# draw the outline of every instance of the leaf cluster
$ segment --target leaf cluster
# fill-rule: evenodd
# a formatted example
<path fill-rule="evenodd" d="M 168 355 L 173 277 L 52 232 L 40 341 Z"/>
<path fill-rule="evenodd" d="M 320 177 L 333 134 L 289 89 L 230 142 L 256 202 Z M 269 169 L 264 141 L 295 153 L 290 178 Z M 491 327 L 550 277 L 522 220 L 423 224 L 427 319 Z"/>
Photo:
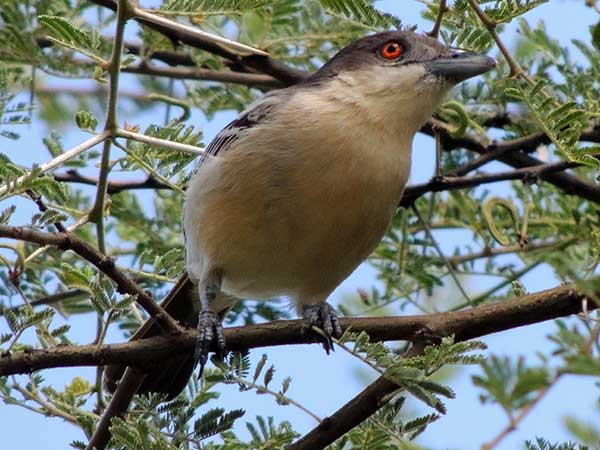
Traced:
<path fill-rule="evenodd" d="M 391 314 L 459 309 L 528 291 L 527 275 L 544 266 L 558 281 L 573 282 L 592 292 L 600 256 L 599 211 L 597 205 L 536 179 L 504 183 L 500 189 L 484 187 L 424 196 L 415 203 L 424 221 L 412 210 L 401 210 L 371 260 L 381 283 L 338 307 L 346 314 Z M 581 139 L 597 126 L 600 70 L 597 36 L 571 42 L 583 57 L 552 37 L 551 30 L 519 20 L 520 38 L 511 53 L 533 81 L 505 80 L 506 66 L 499 57 L 499 70 L 457 89 L 438 111 L 455 143 L 452 152 L 441 143 L 440 172 L 445 175 L 478 157 L 460 143 L 471 141 L 491 151 L 496 142 L 511 141 L 542 132 L 550 141 L 530 151 L 543 162 L 562 159 L 585 164 L 568 172 L 593 185 L 600 151 Z M 366 335 L 345 334 L 341 345 L 366 365 L 400 385 L 393 402 L 331 446 L 339 450 L 417 448 L 412 440 L 445 412 L 444 400 L 455 393 L 434 376 L 447 366 L 481 363 L 481 373 L 471 378 L 485 403 L 498 403 L 513 419 L 561 374 L 596 375 L 600 374 L 594 314 L 576 325 L 560 321 L 551 338 L 555 350 L 533 365 L 523 358 L 492 356 L 484 361 L 472 352 L 484 349 L 479 343 L 457 343 L 447 339 L 413 357 L 369 339 Z M 105 112 L 104 68 L 111 51 L 115 14 L 99 13 L 89 2 L 34 0 L 22 3 L 4 0 L 0 5 L 0 135 L 14 139 L 34 111 L 45 124 L 93 134 Z M 278 405 L 303 406 L 301 401 L 290 398 L 291 377 L 281 376 L 263 355 L 252 368 L 248 354 L 234 353 L 208 370 L 202 384 L 193 379 L 182 396 L 161 406 L 161 397 L 138 398 L 128 417 L 113 421 L 113 448 L 238 450 L 283 448 L 299 435 L 291 424 L 260 416 L 240 427 L 241 409 L 225 410 L 218 395 L 228 385 L 272 397 Z M 74 339 L 68 324 L 58 321 L 58 315 L 95 313 L 100 337 L 112 322 L 128 332 L 139 324 L 131 306 L 136 298 L 117 295 L 112 284 L 77 256 L 51 248 L 38 253 L 38 247 L 21 243 L 3 248 L 0 254 L 0 311 L 7 325 L 0 335 L 2 351 L 24 352 L 31 348 L 51 348 Z M 380 11 L 369 0 L 213 0 L 168 0 L 160 6 L 160 14 L 267 50 L 274 59 L 311 72 L 344 45 L 369 32 L 401 27 L 398 18 Z M 192 155 L 140 142 L 118 140 L 111 153 L 109 180 L 159 180 L 169 188 L 148 192 L 124 191 L 112 194 L 106 208 L 107 252 L 144 288 L 160 299 L 184 267 L 181 219 L 183 193 L 194 164 Z M 202 147 L 203 131 L 187 120 L 190 108 L 199 109 L 210 118 L 227 109 L 241 110 L 264 92 L 258 89 L 197 80 L 171 81 L 156 77 L 139 77 L 121 92 L 120 112 L 130 120 L 122 127 L 154 137 Z M 4 140 L 0 165 L 0 201 L 10 200 L 0 208 L 0 223 L 22 224 L 23 204 L 37 211 L 27 216 L 29 226 L 53 230 L 58 220 L 68 226 L 84 220 L 96 197 L 96 187 L 59 183 L 50 175 L 40 176 L 39 167 L 23 168 L 16 156 L 20 143 Z M 69 420 L 89 435 L 95 427 L 105 399 L 99 384 L 75 377 L 61 390 L 35 375 L 25 381 L 0 378 L 2 401 Z M 442 17 L 441 37 L 447 44 L 477 51 L 490 51 L 495 41 L 466 0 L 455 0 Z M 141 26 L 135 37 L 141 44 L 138 56 L 127 55 L 120 63 L 159 64 L 150 56 L 159 51 L 185 53 L 200 68 L 208 70 L 248 70 L 206 51 L 179 45 L 154 30 Z M 504 25 L 543 5 L 541 0 L 478 1 L 501 36 Z M 289 316 L 282 303 L 239 302 L 228 319 L 243 324 Z M 93 180 L 98 174 L 99 153 L 91 149 L 64 164 L 57 171 L 76 169 Z M 92 89 L 83 94 L 43 92 L 55 75 L 63 80 L 85 77 Z M 576 439 L 594 448 L 598 430 L 572 418 L 568 426 Z M 403 410 L 403 396 L 410 395 L 436 411 L 413 418 Z M 51 159 L 65 153 L 60 133 L 48 133 L 43 145 Z M 572 443 L 552 444 L 541 438 L 526 444 L 531 450 L 586 448 Z M 434 22 L 440 13 L 440 0 L 432 0 L 423 5 L 424 15 Z M 139 118 L 149 106 L 165 108 L 167 120 Z M 95 246 L 94 226 L 84 225 L 73 233 Z M 183 108 L 184 114 L 176 120 L 169 119 L 172 106 Z M 43 212 L 30 199 L 39 198 L 48 207 Z M 163 102 L 150 104 L 148 93 Z M 24 298 L 30 300 L 32 308 L 21 306 Z"/>
<path fill-rule="evenodd" d="M 353 340 L 352 347 L 347 349 L 352 354 L 359 357 L 366 363 L 399 386 L 398 393 L 406 391 L 436 410 L 441 414 L 445 414 L 446 408 L 440 397 L 453 398 L 455 394 L 450 388 L 432 380 L 431 376 L 442 367 L 449 364 L 474 364 L 481 361 L 481 357 L 470 354 L 473 350 L 480 350 L 486 348 L 483 343 L 476 341 L 454 343 L 452 338 L 444 338 L 439 345 L 430 345 L 426 347 L 421 355 L 411 356 L 399 355 L 382 343 L 376 342 L 370 342 L 369 336 L 364 332 L 357 334 L 347 331 L 340 339 L 341 344 Z"/>

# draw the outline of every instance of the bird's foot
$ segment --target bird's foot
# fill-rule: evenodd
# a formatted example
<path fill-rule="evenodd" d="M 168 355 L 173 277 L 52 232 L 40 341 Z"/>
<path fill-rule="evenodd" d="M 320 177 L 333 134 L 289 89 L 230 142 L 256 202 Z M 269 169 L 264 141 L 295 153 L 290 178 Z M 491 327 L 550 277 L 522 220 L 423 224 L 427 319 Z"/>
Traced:
<path fill-rule="evenodd" d="M 318 304 L 304 306 L 302 310 L 302 318 L 307 319 L 310 323 L 311 327 L 315 326 L 323 330 L 324 334 L 317 333 L 318 335 L 318 339 L 322 344 L 327 354 L 334 349 L 332 337 L 339 338 L 342 334 L 342 330 L 336 312 L 327 302 L 325 302 Z"/>
<path fill-rule="evenodd" d="M 225 351 L 225 342 L 222 325 L 216 313 L 210 310 L 204 310 L 200 313 L 198 325 L 198 332 L 194 357 L 196 364 L 200 364 L 199 377 L 201 377 L 205 366 L 207 362 L 209 353 L 214 341 L 216 344 L 216 354 L 221 357 Z"/>

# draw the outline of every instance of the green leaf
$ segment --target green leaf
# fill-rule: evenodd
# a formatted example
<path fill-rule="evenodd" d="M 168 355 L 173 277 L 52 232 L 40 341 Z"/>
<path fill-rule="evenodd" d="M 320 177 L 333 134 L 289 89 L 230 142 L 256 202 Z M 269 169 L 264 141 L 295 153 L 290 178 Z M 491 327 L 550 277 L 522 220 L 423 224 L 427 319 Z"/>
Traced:
<path fill-rule="evenodd" d="M 429 406 L 437 410 L 441 414 L 446 414 L 446 408 L 442 401 L 435 395 L 429 391 L 418 384 L 408 382 L 410 383 L 404 383 L 403 387 L 417 398 L 422 401 Z"/>
<path fill-rule="evenodd" d="M 591 28 L 592 43 L 596 49 L 596 50 L 600 50 L 600 22 L 599 22 L 594 25 Z"/>
<path fill-rule="evenodd" d="M 266 388 L 272 380 L 274 375 L 275 369 L 273 365 L 271 365 L 267 371 L 265 373 L 263 383 L 263 384 Z"/>
<path fill-rule="evenodd" d="M 40 15 L 37 20 L 46 27 L 50 36 L 56 38 L 57 41 L 71 47 L 94 50 L 99 48 L 101 41 L 99 34 L 94 31 L 87 31 L 78 27 L 69 20 L 58 16 Z"/>
<path fill-rule="evenodd" d="M 528 82 L 520 80 L 512 80 L 512 86 L 519 92 L 518 97 L 527 107 L 542 130 L 550 139 L 555 146 L 560 151 L 570 160 L 600 170 L 600 160 L 587 153 L 582 155 L 579 141 L 582 130 L 587 126 L 590 117 L 588 112 L 571 99 L 561 103 L 558 99 L 546 92 L 547 82 L 543 80 L 536 82 L 533 86 Z M 511 89 L 507 92 L 512 96 L 515 91 Z"/>
<path fill-rule="evenodd" d="M 535 393 L 549 385 L 550 381 L 548 369 L 544 367 L 527 367 L 523 358 L 519 358 L 514 361 L 509 358 L 492 357 L 481 364 L 483 375 L 476 375 L 472 377 L 473 384 L 484 389 L 485 393 L 480 396 L 481 402 L 495 402 L 499 404 L 507 411 L 516 411 L 527 405 L 534 397 Z"/>
<path fill-rule="evenodd" d="M 255 383 L 258 379 L 267 361 L 267 355 L 263 354 L 256 366 L 253 378 L 253 382 Z"/>
<path fill-rule="evenodd" d="M 76 123 L 79 128 L 85 131 L 95 131 L 98 124 L 98 122 L 91 112 L 87 111 L 78 111 L 75 116 Z"/>
<path fill-rule="evenodd" d="M 238 418 L 242 417 L 246 412 L 241 409 L 237 409 L 224 413 L 224 408 L 214 408 L 202 415 L 199 419 L 194 422 L 194 436 L 197 438 L 202 440 L 220 433 L 227 430 L 231 429 L 234 423 Z"/>
<path fill-rule="evenodd" d="M 0 213 L 0 224 L 7 224 L 10 219 L 12 215 L 15 211 L 16 209 L 16 205 L 12 205 L 7 208 L 3 209 Z"/>
<path fill-rule="evenodd" d="M 192 15 L 201 17 L 203 15 L 240 15 L 247 12 L 260 10 L 265 8 L 271 4 L 273 0 L 166 0 L 161 8 L 161 11 L 175 13 L 178 15 Z"/>
<path fill-rule="evenodd" d="M 53 209 L 48 209 L 41 214 L 36 215 L 33 224 L 41 227 L 45 227 L 49 225 L 54 224 L 58 222 L 62 222 L 68 219 L 68 218 L 65 214 Z"/>
<path fill-rule="evenodd" d="M 321 5 L 331 14 L 338 15 L 364 26 L 374 29 L 386 29 L 391 27 L 400 28 L 401 22 L 398 18 L 390 14 L 380 12 L 374 7 L 370 1 L 364 0 L 318 0 Z"/>

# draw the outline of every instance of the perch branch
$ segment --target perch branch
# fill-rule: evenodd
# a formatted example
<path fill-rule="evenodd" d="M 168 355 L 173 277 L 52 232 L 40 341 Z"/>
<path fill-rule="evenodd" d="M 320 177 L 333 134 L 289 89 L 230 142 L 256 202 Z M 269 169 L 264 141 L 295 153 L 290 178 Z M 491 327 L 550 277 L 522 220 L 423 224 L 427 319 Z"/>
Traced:
<path fill-rule="evenodd" d="M 366 331 L 374 341 L 414 340 L 422 335 L 441 337 L 454 335 L 456 340 L 466 340 L 505 330 L 579 313 L 586 296 L 576 290 L 575 285 L 566 285 L 466 310 L 424 315 L 365 318 L 341 318 L 342 329 L 350 329 L 354 332 Z M 53 367 L 90 366 L 117 364 L 144 367 L 157 361 L 193 351 L 196 343 L 196 330 L 185 330 L 178 334 L 164 335 L 119 344 L 75 346 L 62 346 L 46 350 L 30 350 L 0 357 L 0 376 L 25 373 Z M 230 351 L 273 346 L 303 344 L 316 342 L 314 334 L 305 320 L 283 320 L 261 324 L 226 328 L 224 333 Z M 595 308 L 595 304 L 588 301 L 587 310 Z"/>

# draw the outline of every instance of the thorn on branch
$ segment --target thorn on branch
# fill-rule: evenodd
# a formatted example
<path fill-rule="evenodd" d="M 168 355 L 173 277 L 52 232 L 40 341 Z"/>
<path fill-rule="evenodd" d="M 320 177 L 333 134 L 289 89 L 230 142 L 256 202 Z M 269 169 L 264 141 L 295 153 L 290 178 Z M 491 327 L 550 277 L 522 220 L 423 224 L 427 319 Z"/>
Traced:
<path fill-rule="evenodd" d="M 107 272 L 114 270 L 115 266 L 115 259 L 111 257 L 103 257 L 98 263 L 98 268 L 102 271 L 106 273 Z"/>
<path fill-rule="evenodd" d="M 532 171 L 530 172 L 525 174 L 522 180 L 523 184 L 531 185 L 538 184 L 540 180 L 540 175 L 539 171 Z"/>
<path fill-rule="evenodd" d="M 61 242 L 57 247 L 58 249 L 62 251 L 66 251 L 72 248 L 73 246 L 73 242 L 69 233 L 65 232 L 61 232 L 60 235 L 62 237 Z"/>
<path fill-rule="evenodd" d="M 443 16 L 448 10 L 446 0 L 440 0 L 438 12 L 434 25 L 431 31 L 426 34 L 433 38 L 437 38 L 439 34 L 441 27 Z"/>
<path fill-rule="evenodd" d="M 9 280 L 11 284 L 18 288 L 20 285 L 20 276 L 23 272 L 17 268 L 13 269 L 9 269 L 8 272 L 8 280 Z"/>
<path fill-rule="evenodd" d="M 422 324 L 422 326 L 415 332 L 411 342 L 413 344 L 413 348 L 423 348 L 430 345 L 437 345 L 441 344 L 443 336 L 439 331 L 435 331 L 430 328 L 427 324 Z"/>

